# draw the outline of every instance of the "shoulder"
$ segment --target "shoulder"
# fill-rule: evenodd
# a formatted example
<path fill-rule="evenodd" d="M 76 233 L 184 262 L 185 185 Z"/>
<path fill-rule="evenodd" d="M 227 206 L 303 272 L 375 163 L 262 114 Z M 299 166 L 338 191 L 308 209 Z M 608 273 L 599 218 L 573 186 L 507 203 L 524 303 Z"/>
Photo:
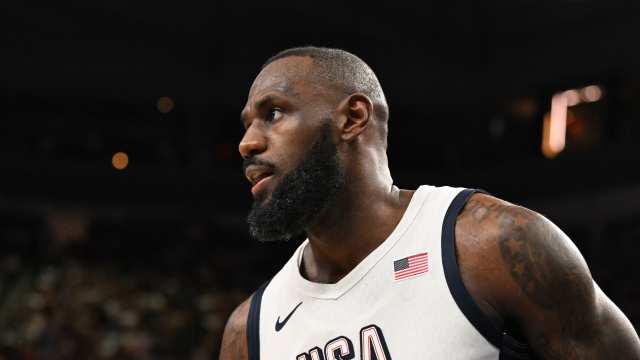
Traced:
<path fill-rule="evenodd" d="M 473 298 L 487 315 L 495 314 L 508 330 L 524 337 L 537 354 L 544 358 L 559 358 L 568 359 L 592 357 L 596 354 L 595 358 L 640 358 L 640 346 L 637 335 L 628 320 L 595 284 L 585 260 L 568 236 L 554 224 L 539 213 L 484 194 L 473 194 L 458 217 L 455 230 L 459 269 L 464 283 Z M 604 354 L 617 354 L 610 357 Z"/>
<path fill-rule="evenodd" d="M 239 305 L 235 309 L 230 316 L 225 327 L 221 346 L 220 357 L 221 360 L 244 360 L 248 359 L 247 340 L 246 332 L 248 315 L 253 295 Z"/>
<path fill-rule="evenodd" d="M 517 300 L 516 306 L 521 306 L 520 302 L 525 300 L 543 308 L 549 308 L 553 302 L 562 302 L 560 297 L 570 289 L 585 296 L 592 296 L 593 289 L 591 275 L 580 253 L 573 243 L 557 226 L 540 214 L 531 210 L 485 194 L 473 194 L 459 216 L 456 231 L 456 244 L 461 272 L 466 285 L 474 289 L 503 313 L 509 313 L 513 300 Z"/>

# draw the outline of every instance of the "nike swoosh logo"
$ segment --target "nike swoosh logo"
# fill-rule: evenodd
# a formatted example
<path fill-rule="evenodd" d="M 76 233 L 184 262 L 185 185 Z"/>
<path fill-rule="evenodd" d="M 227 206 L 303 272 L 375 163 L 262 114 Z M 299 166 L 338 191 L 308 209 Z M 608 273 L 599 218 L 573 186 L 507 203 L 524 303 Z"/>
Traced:
<path fill-rule="evenodd" d="M 302 303 L 301 301 L 284 319 L 281 323 L 280 320 L 280 316 L 278 316 L 275 326 L 276 333 L 277 332 L 279 332 L 284 326 L 288 321 L 293 314 Z"/>

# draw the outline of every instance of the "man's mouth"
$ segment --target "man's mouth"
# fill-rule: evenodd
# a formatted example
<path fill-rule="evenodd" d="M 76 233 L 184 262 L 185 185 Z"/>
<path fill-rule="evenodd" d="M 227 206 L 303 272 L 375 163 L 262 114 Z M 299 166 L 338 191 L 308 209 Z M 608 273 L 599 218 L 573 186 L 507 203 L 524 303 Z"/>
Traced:
<path fill-rule="evenodd" d="M 246 168 L 245 174 L 247 178 L 252 185 L 251 191 L 254 196 L 260 192 L 261 190 L 265 188 L 268 182 L 273 175 L 273 170 L 268 167 L 257 165 L 253 165 Z"/>
<path fill-rule="evenodd" d="M 262 177 L 255 183 L 251 189 L 252 194 L 255 196 L 260 192 L 266 188 L 270 179 L 272 178 L 272 175 L 268 175 L 263 177 Z"/>

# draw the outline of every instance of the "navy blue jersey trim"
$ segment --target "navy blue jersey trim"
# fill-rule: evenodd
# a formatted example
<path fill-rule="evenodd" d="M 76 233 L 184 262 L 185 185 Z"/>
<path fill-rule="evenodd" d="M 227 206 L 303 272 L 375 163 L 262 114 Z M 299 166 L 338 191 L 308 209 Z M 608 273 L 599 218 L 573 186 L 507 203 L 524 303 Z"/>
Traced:
<path fill-rule="evenodd" d="M 263 293 L 270 281 L 266 281 L 260 288 L 258 288 L 252 297 L 247 320 L 247 329 L 246 327 L 247 334 L 248 360 L 260 360 L 260 342 L 259 338 L 260 328 L 260 310 Z"/>
<path fill-rule="evenodd" d="M 461 277 L 458 265 L 455 246 L 455 225 L 459 214 L 472 194 L 483 191 L 471 189 L 463 190 L 454 198 L 447 211 L 444 219 L 442 233 L 442 258 L 446 281 L 452 295 L 459 308 L 476 329 L 493 345 L 500 349 L 502 342 L 502 332 L 497 329 L 493 324 L 481 311 L 465 287 Z"/>

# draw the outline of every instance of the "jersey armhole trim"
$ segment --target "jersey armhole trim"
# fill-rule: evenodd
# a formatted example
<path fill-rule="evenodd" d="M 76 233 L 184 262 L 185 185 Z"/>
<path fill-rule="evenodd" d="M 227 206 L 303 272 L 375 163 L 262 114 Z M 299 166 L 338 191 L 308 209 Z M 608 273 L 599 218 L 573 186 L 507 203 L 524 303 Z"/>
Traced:
<path fill-rule="evenodd" d="M 485 339 L 497 348 L 501 350 L 502 340 L 502 332 L 496 328 L 484 313 L 480 309 L 469 293 L 464 284 L 460 273 L 456 254 L 455 241 L 455 227 L 458 215 L 464 207 L 471 195 L 478 192 L 485 193 L 484 191 L 473 189 L 464 189 L 454 198 L 447 211 L 443 222 L 441 250 L 442 248 L 442 259 L 446 281 L 452 296 L 461 311 L 471 323 L 481 334 Z"/>
<path fill-rule="evenodd" d="M 263 294 L 269 282 L 267 281 L 256 290 L 252 297 L 247 320 L 246 336 L 247 336 L 248 360 L 260 360 L 260 342 L 259 338 L 260 328 L 260 310 Z"/>

